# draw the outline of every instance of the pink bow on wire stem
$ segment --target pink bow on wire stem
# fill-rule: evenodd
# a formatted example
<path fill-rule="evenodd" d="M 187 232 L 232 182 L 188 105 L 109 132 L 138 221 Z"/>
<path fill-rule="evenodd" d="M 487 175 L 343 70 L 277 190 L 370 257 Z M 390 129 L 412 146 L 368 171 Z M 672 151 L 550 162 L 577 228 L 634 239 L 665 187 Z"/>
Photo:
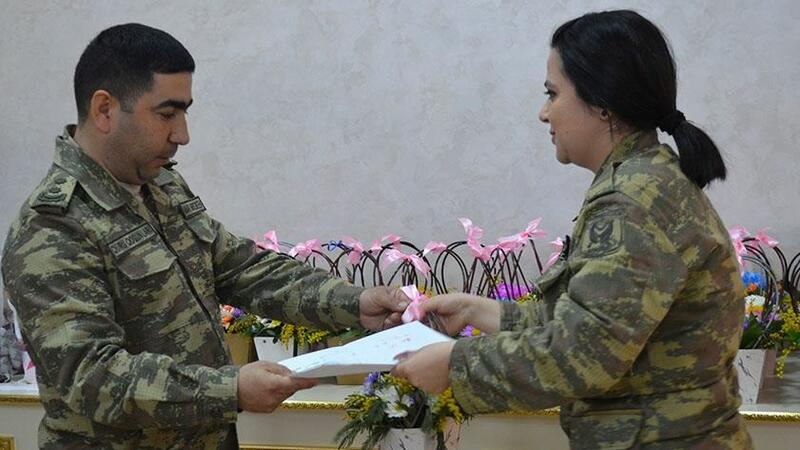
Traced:
<path fill-rule="evenodd" d="M 350 237 L 345 237 L 341 240 L 343 244 L 351 249 L 347 255 L 348 262 L 353 265 L 357 265 L 360 260 L 364 251 L 363 244 Z"/>
<path fill-rule="evenodd" d="M 541 222 L 542 218 L 538 218 L 531 221 L 523 231 L 514 235 L 505 237 L 499 239 L 500 248 L 508 252 L 514 251 L 526 245 L 528 240 L 535 239 L 539 237 L 543 237 L 547 235 L 546 231 L 539 229 L 539 223 Z"/>
<path fill-rule="evenodd" d="M 734 247 L 738 262 L 741 268 L 744 266 L 742 258 L 743 255 L 746 255 L 747 250 L 743 242 L 749 236 L 749 232 L 743 226 L 737 226 L 729 230 L 729 235 L 732 241 Z"/>
<path fill-rule="evenodd" d="M 372 253 L 380 252 L 383 248 L 382 243 L 386 241 L 390 242 L 394 248 L 398 248 L 400 244 L 401 237 L 395 234 L 389 234 L 384 236 L 379 240 L 374 240 L 372 245 L 369 250 L 371 254 Z"/>
<path fill-rule="evenodd" d="M 264 241 L 260 240 L 256 237 L 255 241 L 255 245 L 259 248 L 263 250 L 269 250 L 277 252 L 280 252 L 280 249 L 275 230 L 270 230 L 263 235 Z"/>
<path fill-rule="evenodd" d="M 744 271 L 744 263 L 742 257 L 746 255 L 748 251 L 745 245 L 744 241 L 752 236 L 746 228 L 737 225 L 729 230 L 729 235 L 732 241 L 740 268 Z M 766 234 L 766 232 L 770 228 L 763 228 L 758 230 L 757 235 L 753 238 L 757 244 L 773 248 L 780 244 L 777 240 Z"/>
<path fill-rule="evenodd" d="M 544 272 L 553 265 L 557 261 L 563 250 L 564 243 L 560 236 L 555 239 L 555 240 L 550 242 L 553 249 L 553 251 L 550 255 L 543 269 Z"/>
<path fill-rule="evenodd" d="M 428 298 L 421 294 L 416 286 L 412 285 L 402 286 L 401 290 L 411 301 L 402 315 L 401 319 L 403 323 L 408 323 L 414 321 L 421 321 L 425 316 L 424 310 L 422 310 L 421 301 Z"/>
<path fill-rule="evenodd" d="M 289 252 L 289 256 L 294 257 L 298 255 L 301 257 L 306 258 L 311 255 L 313 251 L 321 252 L 321 247 L 318 239 L 313 239 L 298 244 L 293 247 Z"/>
<path fill-rule="evenodd" d="M 474 226 L 472 221 L 467 218 L 460 218 L 459 220 L 464 228 L 467 235 L 466 241 L 472 255 L 484 262 L 488 261 L 492 252 L 493 252 L 496 247 L 495 246 L 489 247 L 484 247 L 480 244 L 480 240 L 483 236 L 483 230 L 476 226 Z"/>
<path fill-rule="evenodd" d="M 755 238 L 758 242 L 768 247 L 772 248 L 776 247 L 779 243 L 777 240 L 766 234 L 766 231 L 771 228 L 765 228 L 759 229 Z"/>
<path fill-rule="evenodd" d="M 420 257 L 416 255 L 408 255 L 396 249 L 388 249 L 384 255 L 384 259 L 390 264 L 400 260 L 408 262 L 414 266 L 416 270 L 426 276 L 431 270 L 429 265 Z"/>
<path fill-rule="evenodd" d="M 431 252 L 436 253 L 441 253 L 447 248 L 446 244 L 441 242 L 429 241 L 426 245 L 423 251 L 422 255 L 424 256 Z"/>

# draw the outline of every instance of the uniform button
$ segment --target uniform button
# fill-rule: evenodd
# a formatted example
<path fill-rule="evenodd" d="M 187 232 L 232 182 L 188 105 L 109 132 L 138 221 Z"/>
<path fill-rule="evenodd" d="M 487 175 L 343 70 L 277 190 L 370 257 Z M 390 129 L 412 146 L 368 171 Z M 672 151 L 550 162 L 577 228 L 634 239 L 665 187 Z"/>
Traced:
<path fill-rule="evenodd" d="M 65 177 L 61 176 L 58 177 L 54 179 L 54 181 L 57 184 L 62 184 L 66 182 L 67 181 Z"/>
<path fill-rule="evenodd" d="M 61 192 L 61 189 L 58 187 L 54 186 L 49 189 L 50 194 L 51 193 L 52 193 L 56 194 Z"/>

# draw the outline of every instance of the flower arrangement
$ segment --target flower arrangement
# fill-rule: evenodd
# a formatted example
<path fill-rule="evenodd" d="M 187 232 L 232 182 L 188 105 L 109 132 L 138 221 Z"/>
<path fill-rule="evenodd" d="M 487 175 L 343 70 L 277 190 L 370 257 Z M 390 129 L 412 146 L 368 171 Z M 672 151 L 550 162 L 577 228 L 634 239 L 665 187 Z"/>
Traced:
<path fill-rule="evenodd" d="M 414 387 L 405 380 L 386 374 L 374 372 L 365 379 L 362 393 L 351 394 L 345 399 L 346 414 L 348 423 L 338 431 L 335 437 L 340 449 L 351 445 L 360 434 L 366 433 L 366 438 L 362 446 L 362 450 L 373 449 L 387 435 L 392 428 L 420 428 L 424 433 L 436 434 L 437 450 L 444 450 L 447 439 L 445 432 L 448 418 L 459 424 L 464 422 L 468 416 L 455 401 L 451 387 L 438 396 L 432 396 Z"/>
<path fill-rule="evenodd" d="M 788 276 L 792 271 L 791 265 L 787 266 L 785 257 L 778 247 L 779 242 L 766 234 L 767 229 L 760 229 L 754 237 L 744 228 L 739 226 L 730 230 L 730 235 L 742 272 L 742 281 L 745 287 L 744 300 L 744 328 L 740 345 L 740 349 L 760 349 L 775 350 L 779 352 L 776 364 L 776 372 L 779 377 L 783 376 L 786 360 L 791 352 L 800 349 L 800 318 L 796 304 L 786 287 L 790 289 L 792 283 Z M 783 273 L 779 277 L 774 273 L 770 261 L 764 249 L 772 249 L 779 260 Z M 755 271 L 745 270 L 754 267 Z"/>
<path fill-rule="evenodd" d="M 776 365 L 777 376 L 782 377 L 786 360 L 793 351 L 800 350 L 800 315 L 794 310 L 789 294 L 778 285 L 778 289 L 770 290 L 763 274 L 756 272 L 745 271 L 742 275 L 742 279 L 745 285 L 745 294 L 744 301 L 745 311 L 744 328 L 740 348 L 745 349 L 774 349 L 780 352 Z"/>
<path fill-rule="evenodd" d="M 767 283 L 762 273 L 746 271 L 742 275 L 742 279 L 745 286 L 744 309 L 744 328 L 740 345 L 741 349 L 775 349 L 779 343 L 772 337 L 780 328 L 780 319 L 779 308 L 775 308 L 772 301 L 768 301 Z"/>
<path fill-rule="evenodd" d="M 221 324 L 227 333 L 234 334 L 244 334 L 252 336 L 253 334 L 251 331 L 260 324 L 258 316 L 250 314 L 239 308 L 229 305 L 220 305 Z"/>
<path fill-rule="evenodd" d="M 509 284 L 505 283 L 500 283 L 490 292 L 490 297 L 501 302 L 515 302 L 519 304 L 525 303 L 531 301 L 539 301 L 539 294 L 535 289 L 531 289 L 526 285 Z M 468 324 L 458 335 L 465 337 L 479 336 L 483 334 L 480 330 Z"/>
<path fill-rule="evenodd" d="M 300 346 L 308 347 L 323 342 L 327 337 L 332 335 L 330 331 L 318 330 L 260 317 L 252 313 L 248 313 L 241 309 L 230 305 L 220 305 L 221 323 L 227 334 L 240 334 L 251 337 L 272 337 L 274 342 L 281 342 L 285 348 L 289 349 L 293 342 Z"/>
<path fill-rule="evenodd" d="M 279 341 L 288 349 L 293 340 L 299 346 L 311 346 L 322 342 L 333 333 L 323 330 L 318 330 L 306 327 L 276 321 L 272 321 L 278 331 L 275 340 Z"/>

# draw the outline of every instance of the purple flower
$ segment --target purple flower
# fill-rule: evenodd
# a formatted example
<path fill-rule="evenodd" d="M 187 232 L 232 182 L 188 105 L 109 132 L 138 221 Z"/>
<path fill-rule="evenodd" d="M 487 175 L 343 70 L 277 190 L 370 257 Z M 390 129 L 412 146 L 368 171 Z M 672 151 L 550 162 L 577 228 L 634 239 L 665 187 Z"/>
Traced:
<path fill-rule="evenodd" d="M 243 314 L 244 316 L 244 311 L 239 308 L 234 308 L 232 315 L 233 315 L 234 319 L 239 319 Z"/>
<path fill-rule="evenodd" d="M 460 336 L 469 337 L 479 336 L 483 334 L 480 330 L 474 329 L 476 328 L 470 325 L 469 325 L 462 329 L 459 333 Z"/>
<path fill-rule="evenodd" d="M 363 385 L 363 393 L 366 395 L 374 395 L 374 384 L 380 376 L 380 372 L 371 372 L 365 379 Z"/>
<path fill-rule="evenodd" d="M 492 297 L 500 301 L 508 301 L 515 300 L 529 293 L 530 291 L 528 287 L 524 285 L 511 285 L 504 283 L 500 283 L 492 293 Z"/>

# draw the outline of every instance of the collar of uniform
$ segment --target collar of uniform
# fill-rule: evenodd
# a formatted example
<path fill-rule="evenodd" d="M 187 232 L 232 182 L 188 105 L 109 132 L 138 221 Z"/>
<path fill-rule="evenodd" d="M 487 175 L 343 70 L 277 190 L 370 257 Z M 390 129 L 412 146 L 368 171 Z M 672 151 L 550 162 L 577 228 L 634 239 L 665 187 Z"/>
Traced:
<path fill-rule="evenodd" d="M 607 170 L 609 166 L 615 166 L 616 163 L 620 163 L 626 159 L 632 154 L 638 150 L 649 147 L 658 143 L 657 134 L 655 130 L 641 130 L 632 133 L 626 137 L 613 148 L 597 173 Z"/>
<path fill-rule="evenodd" d="M 176 177 L 171 170 L 165 169 L 167 168 L 162 168 L 158 176 L 151 181 L 155 184 L 160 187 L 164 185 L 175 181 Z M 173 160 L 168 165 L 170 168 L 176 164 Z"/>
<path fill-rule="evenodd" d="M 54 162 L 77 179 L 81 186 L 92 198 L 98 204 L 106 210 L 111 210 L 133 201 L 133 195 L 118 184 L 110 174 L 101 166 L 84 152 L 73 138 L 76 125 L 66 125 L 63 135 L 56 137 L 56 146 Z"/>
<path fill-rule="evenodd" d="M 586 195 L 585 203 L 603 193 L 613 189 L 613 177 L 614 169 L 622 162 L 639 150 L 649 147 L 658 143 L 656 130 L 639 130 L 627 136 L 613 148 L 598 171 Z"/>

